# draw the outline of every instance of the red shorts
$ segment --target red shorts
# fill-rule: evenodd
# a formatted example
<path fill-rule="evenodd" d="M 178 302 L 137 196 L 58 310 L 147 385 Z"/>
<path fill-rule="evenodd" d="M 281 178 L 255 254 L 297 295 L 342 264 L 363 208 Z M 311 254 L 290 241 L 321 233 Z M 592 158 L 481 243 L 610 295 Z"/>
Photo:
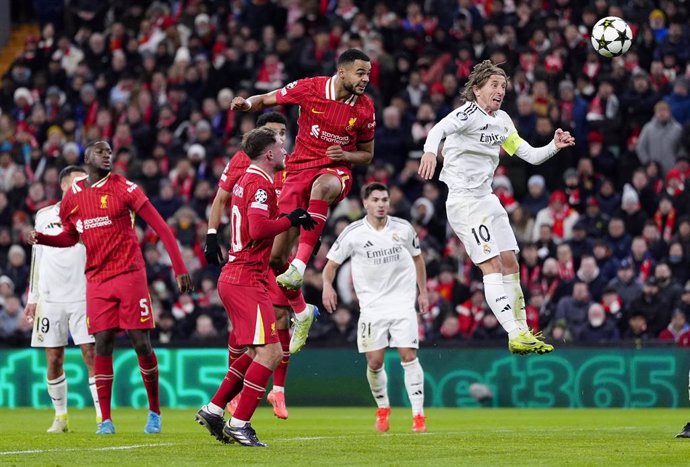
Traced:
<path fill-rule="evenodd" d="M 312 185 L 315 179 L 322 174 L 329 174 L 337 176 L 340 180 L 341 184 L 341 190 L 340 194 L 333 204 L 336 204 L 343 199 L 349 194 L 353 182 L 351 168 L 344 166 L 338 166 L 336 167 L 320 167 L 305 169 L 289 173 L 285 179 L 279 198 L 279 208 L 281 213 L 286 214 L 297 208 L 308 208 Z"/>
<path fill-rule="evenodd" d="M 277 284 L 274 272 L 269 268 L 268 279 L 268 288 L 269 299 L 272 304 L 276 306 L 285 307 L 290 307 L 289 301 L 283 292 Z"/>
<path fill-rule="evenodd" d="M 145 269 L 135 271 L 121 274 L 103 282 L 87 282 L 86 293 L 87 327 L 90 334 L 110 329 L 154 329 L 154 319 L 148 287 Z"/>
<path fill-rule="evenodd" d="M 267 290 L 263 288 L 231 284 L 219 281 L 218 286 L 218 294 L 228 314 L 232 324 L 235 341 L 238 346 L 253 345 L 261 345 L 279 342 L 276 326 L 275 314 Z"/>

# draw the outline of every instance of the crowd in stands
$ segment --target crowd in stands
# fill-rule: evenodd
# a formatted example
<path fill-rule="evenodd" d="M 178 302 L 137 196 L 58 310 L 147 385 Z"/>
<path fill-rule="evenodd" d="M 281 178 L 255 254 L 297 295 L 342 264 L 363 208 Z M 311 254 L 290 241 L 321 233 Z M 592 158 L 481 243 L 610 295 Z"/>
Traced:
<path fill-rule="evenodd" d="M 256 115 L 232 112 L 229 105 L 234 96 L 267 92 L 302 77 L 333 74 L 339 51 L 359 47 L 373 59 L 369 92 L 378 109 L 374 164 L 358 168 L 351 196 L 335 208 L 319 251 L 305 275 L 306 301 L 321 305 L 321 270 L 333 239 L 350 222 L 362 216 L 358 187 L 375 180 L 390 185 L 392 214 L 410 220 L 419 233 L 428 272 L 431 313 L 420 317 L 420 339 L 427 343 L 504 340 L 503 331 L 485 304 L 480 273 L 446 223 L 444 186 L 437 181 L 425 182 L 416 174 L 425 138 L 432 125 L 462 103 L 459 94 L 474 64 L 488 57 L 505 68 L 511 78 L 503 108 L 513 116 L 520 135 L 534 147 L 547 144 L 558 126 L 575 134 L 577 144 L 539 167 L 502 155 L 493 187 L 509 213 L 520 245 L 521 275 L 530 326 L 558 342 L 591 343 L 656 340 L 690 346 L 690 66 L 690 37 L 687 2 L 636 0 L 493 0 L 361 1 L 357 0 L 117 1 L 80 0 L 57 12 L 39 11 L 41 36 L 31 37 L 1 81 L 0 102 L 0 342 L 26 346 L 30 325 L 23 318 L 31 251 L 25 239 L 38 210 L 59 200 L 58 173 L 63 166 L 80 163 L 85 142 L 101 138 L 112 142 L 115 170 L 139 184 L 174 230 L 197 291 L 178 296 L 168 258 L 151 230 L 138 224 L 157 320 L 156 340 L 161 344 L 224 343 L 228 324 L 215 288 L 219 269 L 206 264 L 203 255 L 207 215 L 221 170 L 237 149 L 242 134 L 254 127 Z M 323 317 L 312 329 L 311 344 L 354 345 L 357 305 L 346 265 L 336 280 L 342 304 L 333 315 Z M 634 44 L 626 55 L 611 60 L 599 56 L 589 42 L 589 30 L 598 19 L 609 14 L 625 18 L 634 31 Z M 296 133 L 297 108 L 286 108 L 292 138 Z M 230 235 L 226 226 L 221 233 L 227 244 Z"/>

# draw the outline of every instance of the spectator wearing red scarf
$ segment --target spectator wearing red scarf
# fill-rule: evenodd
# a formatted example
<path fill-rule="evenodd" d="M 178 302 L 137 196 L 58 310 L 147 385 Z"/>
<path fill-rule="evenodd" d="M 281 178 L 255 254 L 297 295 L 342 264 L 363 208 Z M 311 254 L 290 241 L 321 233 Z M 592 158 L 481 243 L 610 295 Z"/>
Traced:
<path fill-rule="evenodd" d="M 553 240 L 557 243 L 568 240 L 572 237 L 572 229 L 578 218 L 578 213 L 567 204 L 567 197 L 563 191 L 557 190 L 552 193 L 549 199 L 549 203 L 547 207 L 539 211 L 536 217 L 533 238 L 538 238 L 539 234 L 539 226 L 544 224 L 552 226 Z"/>

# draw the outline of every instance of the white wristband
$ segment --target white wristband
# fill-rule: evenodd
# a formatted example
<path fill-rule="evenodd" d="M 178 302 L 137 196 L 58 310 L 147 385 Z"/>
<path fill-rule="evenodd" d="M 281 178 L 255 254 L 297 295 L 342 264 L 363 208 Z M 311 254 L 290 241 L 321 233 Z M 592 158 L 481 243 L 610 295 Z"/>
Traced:
<path fill-rule="evenodd" d="M 207 234 L 216 234 L 217 232 L 217 230 L 213 228 L 209 228 L 207 231 Z"/>

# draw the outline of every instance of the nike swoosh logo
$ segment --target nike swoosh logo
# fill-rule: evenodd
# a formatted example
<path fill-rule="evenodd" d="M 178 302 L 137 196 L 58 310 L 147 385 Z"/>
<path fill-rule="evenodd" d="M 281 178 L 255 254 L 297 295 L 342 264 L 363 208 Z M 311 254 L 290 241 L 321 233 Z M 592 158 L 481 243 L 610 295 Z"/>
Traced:
<path fill-rule="evenodd" d="M 323 114 L 326 112 L 324 111 L 318 111 L 314 108 L 312 108 L 311 111 L 312 113 L 317 114 Z"/>
<path fill-rule="evenodd" d="M 151 319 L 151 317 L 149 316 L 145 318 L 140 318 L 140 322 L 143 323 Z"/>
<path fill-rule="evenodd" d="M 533 346 L 538 344 L 535 342 L 519 342 L 520 344 L 524 345 Z"/>
<path fill-rule="evenodd" d="M 79 208 L 78 204 L 77 206 L 74 207 L 70 212 L 70 214 L 72 214 L 76 212 Z"/>

